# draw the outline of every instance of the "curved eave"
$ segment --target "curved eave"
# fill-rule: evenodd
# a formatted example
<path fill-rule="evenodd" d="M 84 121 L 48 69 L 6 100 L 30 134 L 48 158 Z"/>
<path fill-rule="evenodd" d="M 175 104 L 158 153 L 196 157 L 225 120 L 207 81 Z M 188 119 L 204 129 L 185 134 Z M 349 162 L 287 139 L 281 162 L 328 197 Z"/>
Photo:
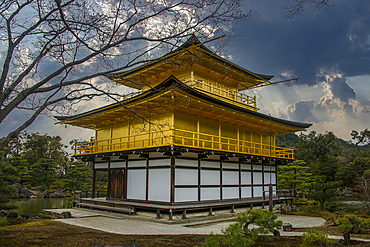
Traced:
<path fill-rule="evenodd" d="M 73 116 L 68 117 L 60 116 L 54 116 L 57 120 L 61 121 L 62 124 L 66 123 L 73 124 L 72 122 L 101 113 L 115 110 L 121 107 L 129 106 L 146 98 L 163 92 L 170 87 L 174 87 L 178 89 L 178 93 L 182 91 L 185 94 L 189 94 L 195 97 L 206 101 L 213 104 L 246 114 L 250 116 L 258 118 L 266 121 L 270 121 L 270 116 L 237 106 L 212 97 L 208 95 L 198 91 L 190 87 L 183 83 L 173 76 L 170 77 L 155 87 L 137 96 L 119 103 L 116 103 L 90 111 Z M 298 130 L 302 130 L 308 128 L 313 124 L 297 122 L 271 117 L 271 122 L 281 124 Z"/>
<path fill-rule="evenodd" d="M 223 63 L 226 66 L 240 73 L 253 78 L 257 80 L 267 81 L 273 78 L 273 75 L 268 75 L 258 74 L 243 68 L 219 56 L 211 51 L 202 44 L 200 42 L 197 38 L 193 35 L 181 46 L 174 51 L 170 52 L 154 61 L 148 63 L 128 71 L 122 72 L 114 73 L 107 75 L 107 78 L 111 80 L 118 80 L 129 76 L 155 66 L 159 63 L 161 63 L 181 53 L 185 52 L 194 45 L 199 45 L 195 48 L 200 48 L 208 57 L 214 60 L 219 63 Z M 243 90 L 248 89 L 244 88 Z M 262 83 L 264 82 L 259 82 Z"/>

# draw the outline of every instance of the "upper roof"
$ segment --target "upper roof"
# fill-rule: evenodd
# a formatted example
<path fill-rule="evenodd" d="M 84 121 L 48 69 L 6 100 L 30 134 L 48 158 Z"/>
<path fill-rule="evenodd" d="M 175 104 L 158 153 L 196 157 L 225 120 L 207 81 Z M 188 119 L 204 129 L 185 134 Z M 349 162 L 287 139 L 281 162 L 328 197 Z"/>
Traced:
<path fill-rule="evenodd" d="M 185 54 L 191 54 L 190 49 L 196 49 L 202 52 L 202 59 L 210 59 L 215 63 L 220 64 L 224 67 L 232 70 L 240 74 L 245 77 L 255 80 L 253 87 L 254 86 L 264 83 L 274 77 L 273 75 L 267 75 L 255 73 L 241 67 L 219 56 L 210 50 L 201 43 L 197 37 L 193 34 L 186 42 L 176 49 L 153 61 L 133 69 L 124 72 L 120 72 L 114 73 L 107 75 L 108 78 L 116 82 L 120 82 L 120 80 L 133 75 L 138 74 L 145 70 L 153 68 L 157 66 L 161 63 L 168 61 L 173 58 Z M 130 86 L 136 88 L 133 84 L 127 81 L 124 85 Z M 243 90 L 248 89 L 248 86 L 243 85 L 238 90 Z"/>
<path fill-rule="evenodd" d="M 127 100 L 112 104 L 73 116 L 66 117 L 64 116 L 56 116 L 54 117 L 63 123 L 81 126 L 77 123 L 85 118 L 95 118 L 93 117 L 104 113 L 105 117 L 110 112 L 124 111 L 130 106 L 138 104 L 151 97 L 168 92 L 171 88 L 175 88 L 175 93 L 185 94 L 200 100 L 202 101 L 206 101 L 208 105 L 215 105 L 233 112 L 238 112 L 249 117 L 266 122 L 267 121 L 275 124 L 282 125 L 295 130 L 293 132 L 305 129 L 311 126 L 312 124 L 291 121 L 277 118 L 238 106 L 218 99 L 196 90 L 183 83 L 173 76 L 172 76 L 155 87 L 149 90 Z"/>

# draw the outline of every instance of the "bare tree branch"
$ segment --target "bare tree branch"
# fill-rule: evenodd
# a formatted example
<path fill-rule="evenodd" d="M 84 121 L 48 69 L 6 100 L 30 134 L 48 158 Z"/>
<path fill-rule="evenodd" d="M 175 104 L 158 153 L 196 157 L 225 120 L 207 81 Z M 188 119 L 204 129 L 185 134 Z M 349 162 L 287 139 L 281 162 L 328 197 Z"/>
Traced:
<path fill-rule="evenodd" d="M 287 12 L 289 12 L 287 16 L 285 16 L 286 19 L 290 19 L 294 18 L 297 14 L 299 14 L 304 11 L 306 5 L 310 5 L 313 12 L 314 11 L 324 8 L 325 7 L 329 8 L 333 5 L 329 4 L 330 0 L 295 0 L 293 1 L 295 3 L 293 6 L 285 8 L 289 11 Z"/>
<path fill-rule="evenodd" d="M 30 0 L 5 0 L 0 3 L 0 36 L 5 42 L 6 55 L 1 62 L 0 90 L 0 123 L 12 117 L 15 109 L 27 112 L 32 111 L 30 118 L 14 128 L 0 144 L 5 145 L 25 128 L 32 124 L 39 114 L 54 114 L 61 111 L 68 113 L 73 111 L 76 104 L 81 101 L 103 96 L 115 101 L 122 95 L 110 86 L 106 87 L 101 78 L 110 73 L 127 70 L 152 61 L 175 48 L 194 32 L 201 38 L 214 37 L 216 32 L 229 31 L 233 22 L 245 19 L 250 14 L 241 12 L 241 0 L 178 0 L 156 1 L 136 1 L 126 0 L 97 2 L 92 0 L 46 0 L 42 1 Z M 136 112 L 131 112 L 137 117 L 145 118 Z"/>

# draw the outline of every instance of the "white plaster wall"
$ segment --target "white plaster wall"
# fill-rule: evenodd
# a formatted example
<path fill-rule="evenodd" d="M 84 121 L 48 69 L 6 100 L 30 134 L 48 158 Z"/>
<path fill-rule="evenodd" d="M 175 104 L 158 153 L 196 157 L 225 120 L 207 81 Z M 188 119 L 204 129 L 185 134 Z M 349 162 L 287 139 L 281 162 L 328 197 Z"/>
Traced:
<path fill-rule="evenodd" d="M 241 168 L 244 169 L 251 169 L 251 165 L 249 164 L 241 164 Z"/>
<path fill-rule="evenodd" d="M 110 164 L 110 168 L 122 168 L 126 167 L 126 162 L 124 161 L 120 161 L 122 162 L 111 162 Z"/>
<path fill-rule="evenodd" d="M 273 173 L 271 177 L 272 181 L 271 182 L 272 184 L 276 184 L 276 173 Z"/>
<path fill-rule="evenodd" d="M 148 200 L 158 201 L 169 202 L 170 200 L 170 169 L 149 169 L 149 173 L 148 192 Z"/>
<path fill-rule="evenodd" d="M 262 184 L 262 172 L 253 172 L 253 183 L 256 184 Z"/>
<path fill-rule="evenodd" d="M 175 159 L 175 166 L 187 166 L 198 167 L 198 161 L 196 160 L 179 159 L 178 159 Z"/>
<path fill-rule="evenodd" d="M 264 175 L 264 183 L 265 185 L 270 183 L 270 174 L 269 172 L 265 172 Z M 271 173 L 271 183 L 274 184 L 276 183 L 276 175 L 275 173 Z"/>
<path fill-rule="evenodd" d="M 238 185 L 239 183 L 239 172 L 237 171 L 222 171 L 222 184 L 225 185 Z"/>
<path fill-rule="evenodd" d="M 108 168 L 108 163 L 95 163 L 95 167 L 96 169 L 99 168 Z"/>
<path fill-rule="evenodd" d="M 254 193 L 254 197 L 262 197 L 263 195 L 263 187 L 261 186 L 255 186 L 253 187 Z"/>
<path fill-rule="evenodd" d="M 128 170 L 127 187 L 127 198 L 130 199 L 136 199 L 145 200 L 146 192 L 146 170 L 142 169 L 143 170 Z"/>
<path fill-rule="evenodd" d="M 175 188 L 175 194 L 174 198 L 175 202 L 182 202 L 193 201 L 197 201 L 198 199 L 198 188 Z"/>
<path fill-rule="evenodd" d="M 175 171 L 175 185 L 198 185 L 198 170 L 192 169 L 184 169 L 176 168 Z"/>
<path fill-rule="evenodd" d="M 223 199 L 232 199 L 239 198 L 239 187 L 223 187 L 222 189 L 222 193 Z"/>
<path fill-rule="evenodd" d="M 167 159 L 161 159 L 149 160 L 149 166 L 170 166 L 171 164 L 171 159 L 169 158 Z"/>
<path fill-rule="evenodd" d="M 250 185 L 251 183 L 251 172 L 242 172 L 241 175 L 241 184 L 246 185 Z"/>
<path fill-rule="evenodd" d="M 209 167 L 216 168 L 220 168 L 220 162 L 218 161 L 203 161 L 202 159 L 201 163 L 201 167 Z"/>
<path fill-rule="evenodd" d="M 244 198 L 251 198 L 252 196 L 251 187 L 242 187 L 241 190 L 241 197 Z"/>
<path fill-rule="evenodd" d="M 253 165 L 253 170 L 261 170 L 262 172 L 263 166 L 261 165 Z"/>
<path fill-rule="evenodd" d="M 264 175 L 264 183 L 265 185 L 270 183 L 270 176 L 270 172 L 265 172 Z M 274 175 L 272 174 L 271 174 L 272 177 Z M 272 181 L 272 178 L 271 179 Z"/>
<path fill-rule="evenodd" d="M 239 169 L 239 164 L 237 163 L 222 163 L 222 167 L 224 168 L 233 169 Z"/>
<path fill-rule="evenodd" d="M 128 167 L 145 167 L 146 165 L 146 160 L 140 160 L 136 161 L 128 161 Z"/>
<path fill-rule="evenodd" d="M 201 177 L 200 182 L 201 180 L 201 185 L 220 185 L 220 171 L 206 170 L 201 170 Z"/>
<path fill-rule="evenodd" d="M 265 186 L 264 189 L 266 191 L 265 196 L 266 194 L 266 198 L 269 194 L 269 186 Z M 272 186 L 273 194 L 274 195 L 276 195 L 276 186 Z"/>
<path fill-rule="evenodd" d="M 220 188 L 201 188 L 201 199 L 202 201 L 207 200 L 219 200 L 220 198 Z"/>

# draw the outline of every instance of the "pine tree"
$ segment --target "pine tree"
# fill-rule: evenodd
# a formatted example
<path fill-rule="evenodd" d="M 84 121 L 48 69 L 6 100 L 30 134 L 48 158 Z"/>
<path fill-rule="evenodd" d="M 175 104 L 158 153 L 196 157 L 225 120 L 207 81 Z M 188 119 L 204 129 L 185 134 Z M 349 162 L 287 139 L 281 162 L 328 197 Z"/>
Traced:
<path fill-rule="evenodd" d="M 300 160 L 296 160 L 291 163 L 288 163 L 288 165 L 285 165 L 279 166 L 278 177 L 278 185 L 279 189 L 290 189 L 294 191 L 294 195 L 296 195 L 297 191 L 299 191 L 303 192 L 308 191 L 310 183 L 310 177 L 312 174 L 308 172 L 309 168 L 304 161 Z"/>
<path fill-rule="evenodd" d="M 13 164 L 8 161 L 7 162 L 4 158 L 4 152 L 1 152 L 0 155 L 1 156 L 0 163 L 0 209 L 8 209 L 15 208 L 15 206 L 11 204 L 9 204 L 10 198 L 15 194 L 17 190 L 16 188 L 11 186 L 13 184 L 19 181 L 18 172 L 17 174 L 17 169 Z"/>

